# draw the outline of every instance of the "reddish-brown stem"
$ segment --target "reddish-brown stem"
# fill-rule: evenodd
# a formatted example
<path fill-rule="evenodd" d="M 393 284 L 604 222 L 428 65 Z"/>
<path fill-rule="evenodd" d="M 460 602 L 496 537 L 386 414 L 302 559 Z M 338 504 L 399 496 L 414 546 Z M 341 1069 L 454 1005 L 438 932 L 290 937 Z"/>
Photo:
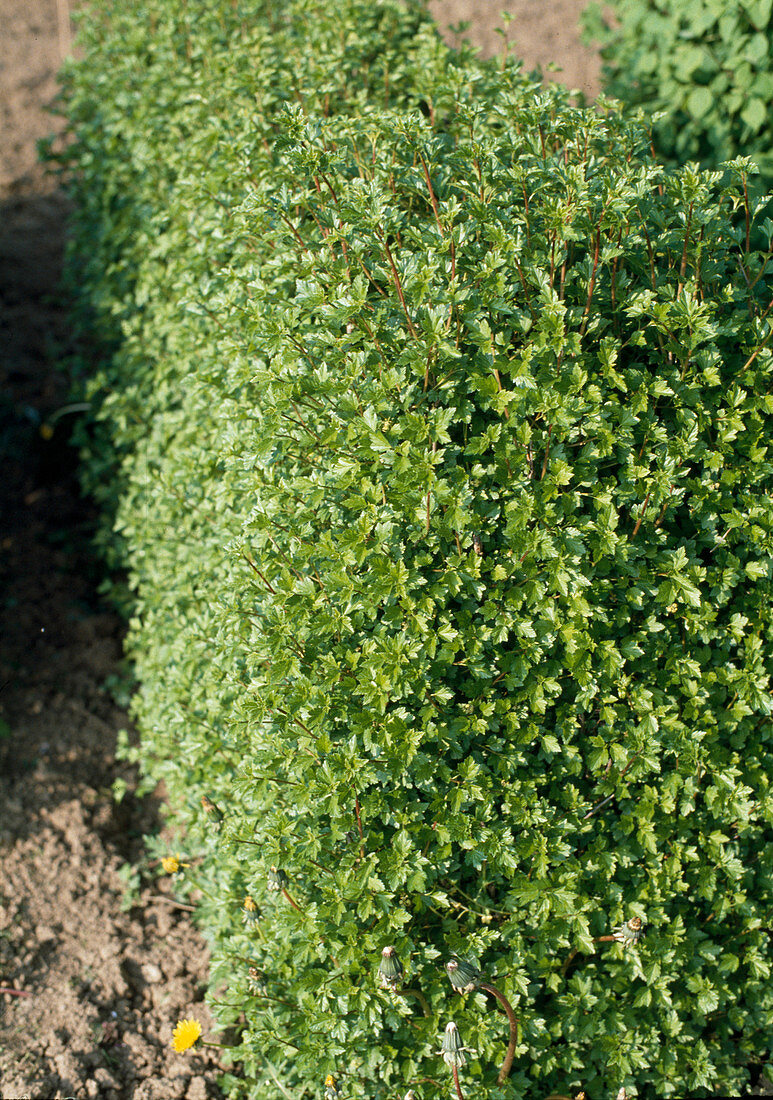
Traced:
<path fill-rule="evenodd" d="M 643 517 L 645 513 L 651 494 L 651 490 L 645 498 L 639 518 L 638 518 L 631 536 L 631 539 L 635 538 L 641 525 Z"/>
<path fill-rule="evenodd" d="M 615 797 L 615 792 L 602 800 L 598 803 L 586 814 L 584 816 L 582 820 L 585 820 L 593 815 L 597 810 L 601 808 L 609 802 Z"/>
<path fill-rule="evenodd" d="M 677 297 L 681 294 L 686 272 L 687 256 L 687 252 L 690 234 L 693 209 L 693 203 L 691 203 L 687 213 L 684 243 L 680 266 L 679 281 L 677 291 Z"/>
<path fill-rule="evenodd" d="M 699 300 L 703 300 L 703 293 L 701 271 L 701 258 L 702 254 L 701 250 L 705 236 L 705 227 L 701 228 L 699 243 L 699 247 L 696 258 L 696 294 Z"/>
<path fill-rule="evenodd" d="M 616 256 L 613 263 L 610 280 L 611 302 L 612 302 L 613 314 L 616 318 L 617 303 L 616 298 L 616 281 L 619 256 Z M 622 228 L 618 232 L 617 244 L 619 247 L 622 234 Z"/>
<path fill-rule="evenodd" d="M 364 851 L 363 844 L 364 838 L 360 810 L 359 800 L 357 794 L 355 794 L 355 813 L 359 834 L 361 844 L 360 845 L 360 857 L 364 859 Z"/>
<path fill-rule="evenodd" d="M 291 222 L 284 214 L 280 212 L 280 217 L 292 232 L 304 252 L 309 252 L 303 240 L 295 226 Z"/>
<path fill-rule="evenodd" d="M 498 387 L 498 391 L 502 393 L 503 389 L 499 372 L 497 368 L 493 368 L 493 373 Z M 503 410 L 506 419 L 509 419 L 509 411 L 506 405 Z"/>
<path fill-rule="evenodd" d="M 324 240 L 327 241 L 330 235 L 330 231 L 323 225 L 313 207 L 309 207 L 308 210 L 320 231 Z M 333 257 L 335 260 L 335 251 L 332 242 L 328 244 Z M 321 189 L 317 181 L 315 180 L 319 192 L 321 195 Z"/>
<path fill-rule="evenodd" d="M 308 354 L 302 344 L 298 340 L 294 339 L 292 335 L 288 333 L 287 336 L 290 341 L 296 349 L 314 370 L 316 368 L 317 364 Z"/>
<path fill-rule="evenodd" d="M 0 995 L 8 995 L 22 997 L 29 997 L 33 995 L 31 992 L 7 987 L 0 987 Z"/>
<path fill-rule="evenodd" d="M 427 1017 L 431 1017 L 431 1012 L 427 1001 L 423 994 L 418 990 L 410 988 L 402 988 L 396 991 L 400 995 L 406 997 L 412 997 L 416 998 L 422 1008 L 423 1014 Z"/>
<path fill-rule="evenodd" d="M 564 963 L 562 967 L 561 974 L 562 978 L 565 975 L 570 965 L 574 958 L 578 953 L 578 948 L 572 948 Z"/>
<path fill-rule="evenodd" d="M 544 456 L 540 476 L 540 480 L 544 479 L 548 463 L 550 447 L 550 441 L 552 433 L 552 424 L 548 428 L 548 432 Z"/>
<path fill-rule="evenodd" d="M 562 967 L 561 976 L 565 976 L 571 963 L 578 953 L 578 948 L 573 948 L 567 957 Z M 616 937 L 613 935 L 605 935 L 603 936 L 595 937 L 593 941 L 595 943 L 616 941 Z"/>
<path fill-rule="evenodd" d="M 338 200 L 337 195 L 332 185 L 327 177 L 324 173 L 320 172 L 321 177 L 324 181 L 330 192 L 337 207 L 338 205 Z M 316 184 L 316 178 L 315 181 Z"/>
<path fill-rule="evenodd" d="M 458 1069 L 456 1065 L 452 1065 L 452 1070 L 455 1087 L 458 1100 L 464 1100 L 464 1097 L 460 1087 L 458 1072 Z"/>
<path fill-rule="evenodd" d="M 358 319 L 359 323 L 365 330 L 378 352 L 384 367 L 388 367 L 388 363 L 381 346 L 372 328 L 365 319 L 363 316 Z M 400 392 L 398 388 L 398 393 Z"/>
<path fill-rule="evenodd" d="M 359 260 L 360 266 L 367 278 L 376 291 L 383 297 L 387 297 L 386 293 L 373 278 L 361 258 Z"/>
<path fill-rule="evenodd" d="M 738 264 L 746 283 L 749 290 L 752 290 L 752 285 L 745 267 L 744 266 L 743 261 L 739 256 Z M 752 303 L 750 301 L 749 305 L 750 311 Z"/>
<path fill-rule="evenodd" d="M 645 226 L 644 231 L 647 246 L 650 268 L 651 281 L 653 290 L 656 289 L 656 281 L 654 263 L 654 255 L 650 238 Z"/>
<path fill-rule="evenodd" d="M 600 248 L 600 227 L 596 233 L 593 266 L 591 276 L 589 283 L 588 294 L 580 330 L 580 336 L 584 335 L 587 324 L 593 292 L 595 287 L 596 274 L 598 265 Z"/>
<path fill-rule="evenodd" d="M 417 340 L 417 334 L 409 313 L 407 307 L 400 278 L 389 246 L 385 238 L 382 234 L 377 234 L 380 238 L 384 246 L 392 272 L 398 294 L 412 337 Z"/>
<path fill-rule="evenodd" d="M 768 252 L 758 273 L 755 277 L 751 284 L 752 289 L 762 277 L 765 273 L 768 264 L 771 258 L 772 253 Z"/>
<path fill-rule="evenodd" d="M 422 155 L 419 153 L 419 157 L 425 177 L 436 222 L 439 231 L 442 238 L 445 234 L 440 219 L 436 197 L 432 185 L 427 165 Z"/>
<path fill-rule="evenodd" d="M 428 488 L 426 496 L 426 534 L 428 535 L 430 531 L 431 518 L 430 515 L 430 489 Z M 436 452 L 437 446 L 437 441 L 433 441 L 432 450 L 433 456 Z"/>
<path fill-rule="evenodd" d="M 276 594 L 276 591 L 263 574 L 246 554 L 242 551 L 242 557 L 259 577 L 265 586 L 272 594 Z"/>
<path fill-rule="evenodd" d="M 308 726 L 295 716 L 288 713 L 287 711 L 280 707 L 276 707 L 275 709 L 284 716 L 288 717 L 298 725 L 313 738 L 315 736 Z"/>
<path fill-rule="evenodd" d="M 669 497 L 664 502 L 660 513 L 654 525 L 655 529 L 659 526 L 663 519 L 665 515 L 669 502 Z M 673 486 L 670 486 L 671 492 L 673 492 Z"/>
<path fill-rule="evenodd" d="M 747 360 L 741 369 L 740 373 L 743 373 L 749 367 L 760 352 L 765 347 L 773 332 L 773 326 L 771 326 L 766 337 L 762 341 L 758 347 Z M 764 320 L 773 306 L 773 300 L 772 298 L 770 304 L 760 318 L 760 321 Z"/>
<path fill-rule="evenodd" d="M 520 264 L 516 257 L 515 262 L 516 266 L 526 299 L 526 303 L 533 322 L 534 318 L 534 312 L 532 308 L 528 289 Z"/>
<path fill-rule="evenodd" d="M 314 438 L 321 443 L 320 436 L 309 427 L 302 418 L 295 403 L 291 401 L 291 405 L 296 413 L 296 418 L 291 417 L 289 414 L 283 414 L 287 419 L 292 420 L 297 423 Z"/>
<path fill-rule="evenodd" d="M 295 901 L 289 893 L 286 888 L 283 887 L 281 891 L 284 896 L 288 901 L 298 912 L 302 913 L 303 911 L 299 905 Z"/>
<path fill-rule="evenodd" d="M 487 982 L 481 981 L 480 988 L 492 994 L 502 1005 L 508 1017 L 510 1028 L 510 1038 L 503 1062 L 497 1080 L 497 1084 L 502 1084 L 510 1074 L 518 1037 L 518 1022 L 511 1005 L 503 993 L 495 986 Z"/>

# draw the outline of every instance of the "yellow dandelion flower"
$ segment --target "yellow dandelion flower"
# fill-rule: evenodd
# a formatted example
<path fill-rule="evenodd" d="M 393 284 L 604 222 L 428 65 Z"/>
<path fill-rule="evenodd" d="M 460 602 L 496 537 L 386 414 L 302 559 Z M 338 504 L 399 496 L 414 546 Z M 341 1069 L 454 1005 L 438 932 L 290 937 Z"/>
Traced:
<path fill-rule="evenodd" d="M 194 1046 L 202 1034 L 202 1030 L 200 1022 L 194 1019 L 183 1019 L 178 1022 L 173 1032 L 173 1048 L 176 1053 L 181 1053 Z"/>
<path fill-rule="evenodd" d="M 161 862 L 164 872 L 171 875 L 175 873 L 179 870 L 180 866 L 179 860 L 175 857 L 171 856 L 166 856 L 161 859 Z"/>
<path fill-rule="evenodd" d="M 248 894 L 244 899 L 242 906 L 242 919 L 244 924 L 253 924 L 257 922 L 258 918 L 258 912 L 256 903 Z"/>

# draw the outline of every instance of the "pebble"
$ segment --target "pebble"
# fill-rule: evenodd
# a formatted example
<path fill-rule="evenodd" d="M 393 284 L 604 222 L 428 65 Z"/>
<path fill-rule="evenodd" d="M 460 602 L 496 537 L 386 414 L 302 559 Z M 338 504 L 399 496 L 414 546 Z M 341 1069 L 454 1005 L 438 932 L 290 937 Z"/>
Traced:
<path fill-rule="evenodd" d="M 146 963 L 141 965 L 141 972 L 144 979 L 148 984 L 156 984 L 163 981 L 163 974 L 160 968 L 155 963 Z"/>
<path fill-rule="evenodd" d="M 119 1086 L 117 1081 L 107 1069 L 103 1067 L 95 1070 L 94 1079 L 101 1087 L 106 1088 L 118 1089 Z"/>
<path fill-rule="evenodd" d="M 195 1076 L 190 1081 L 186 1094 L 185 1100 L 207 1100 L 208 1095 L 207 1082 L 205 1077 L 201 1076 Z"/>

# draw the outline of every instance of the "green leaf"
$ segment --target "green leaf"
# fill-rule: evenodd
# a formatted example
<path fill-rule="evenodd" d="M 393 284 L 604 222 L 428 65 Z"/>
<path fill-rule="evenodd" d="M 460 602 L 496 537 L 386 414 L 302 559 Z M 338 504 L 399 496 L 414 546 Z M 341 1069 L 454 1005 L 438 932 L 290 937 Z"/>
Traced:
<path fill-rule="evenodd" d="M 709 87 L 700 86 L 693 89 L 687 97 L 686 106 L 689 113 L 693 118 L 701 119 L 709 114 L 714 106 L 714 98 Z"/>
<path fill-rule="evenodd" d="M 746 101 L 741 111 L 741 116 L 743 120 L 754 133 L 758 131 L 769 122 L 769 115 L 766 103 L 760 98 L 752 97 Z"/>
<path fill-rule="evenodd" d="M 763 31 L 769 28 L 773 6 L 773 0 L 742 0 L 742 6 L 747 13 L 750 20 L 757 30 Z"/>

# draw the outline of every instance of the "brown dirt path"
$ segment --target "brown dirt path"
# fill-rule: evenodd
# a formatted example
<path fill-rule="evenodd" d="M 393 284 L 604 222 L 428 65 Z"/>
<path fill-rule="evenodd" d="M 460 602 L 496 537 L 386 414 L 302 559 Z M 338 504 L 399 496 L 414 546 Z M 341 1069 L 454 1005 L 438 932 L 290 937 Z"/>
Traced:
<path fill-rule="evenodd" d="M 156 802 L 129 797 L 117 806 L 110 793 L 119 773 L 133 786 L 131 773 L 115 762 L 116 733 L 128 722 L 104 685 L 107 677 L 120 678 L 122 623 L 97 599 L 98 567 L 87 550 L 92 518 L 78 494 L 64 416 L 47 442 L 38 428 L 66 399 L 66 386 L 54 367 L 54 354 L 68 348 L 66 325 L 55 298 L 63 245 L 66 204 L 36 163 L 36 140 L 50 133 L 54 122 L 44 108 L 56 92 L 55 73 L 70 39 L 64 0 L 0 0 L 0 539 L 0 986 L 18 991 L 0 994 L 0 1095 L 4 1100 L 73 1097 L 103 1100 L 203 1100 L 217 1095 L 215 1063 L 205 1054 L 175 1055 L 170 1047 L 172 1026 L 180 1016 L 195 1016 L 210 1026 L 203 998 L 208 953 L 187 912 L 176 906 L 163 879 L 150 878 L 127 909 L 120 867 L 143 859 L 142 835 L 160 830 Z"/>
<path fill-rule="evenodd" d="M 469 20 L 470 26 L 464 35 L 487 56 L 501 55 L 504 40 L 497 30 L 506 30 L 509 55 L 522 59 L 526 73 L 540 67 L 547 78 L 558 79 L 570 88 L 583 91 L 589 100 L 599 92 L 600 61 L 595 51 L 580 41 L 579 26 L 580 13 L 591 0 L 429 0 L 428 7 L 441 29 Z M 513 17 L 507 29 L 501 18 L 502 11 Z M 548 65 L 557 65 L 561 71 L 549 72 Z"/>
<path fill-rule="evenodd" d="M 0 987 L 14 991 L 0 994 L 0 1096 L 3 1100 L 75 1097 L 102 1100 L 202 1100 L 216 1095 L 217 1066 L 207 1052 L 177 1056 L 170 1050 L 171 1028 L 180 1016 L 197 1016 L 209 1029 L 209 1016 L 202 1001 L 208 954 L 186 911 L 176 906 L 163 879 L 150 878 L 127 909 L 120 868 L 143 860 L 142 835 L 160 830 L 156 802 L 129 797 L 116 806 L 110 788 L 118 775 L 133 785 L 132 773 L 115 761 L 116 734 L 128 722 L 104 685 L 108 677 L 120 682 L 122 624 L 98 599 L 99 569 L 87 549 L 93 517 L 78 495 L 65 415 L 49 441 L 41 438 L 40 427 L 66 400 L 66 387 L 54 364 L 68 349 L 68 332 L 55 296 L 63 249 L 66 203 L 36 163 L 35 143 L 56 125 L 45 109 L 56 93 L 56 71 L 71 42 L 66 0 L 0 0 L 0 579 Z M 495 31 L 503 6 L 518 16 L 509 29 L 513 52 L 525 57 L 527 69 L 563 60 L 565 82 L 593 93 L 598 68 L 594 56 L 578 44 L 575 26 L 583 0 L 434 0 L 430 6 L 441 25 L 471 17 L 470 37 L 491 54 L 502 48 Z"/>

